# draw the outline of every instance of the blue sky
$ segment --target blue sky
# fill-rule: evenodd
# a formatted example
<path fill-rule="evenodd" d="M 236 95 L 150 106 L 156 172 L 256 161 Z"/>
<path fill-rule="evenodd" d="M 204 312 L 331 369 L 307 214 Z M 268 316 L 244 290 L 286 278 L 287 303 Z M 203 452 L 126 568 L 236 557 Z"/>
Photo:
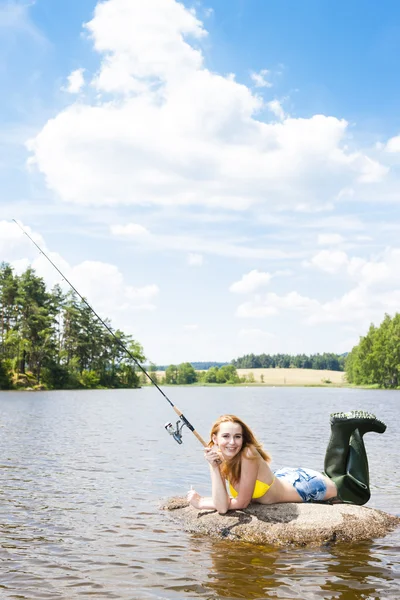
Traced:
<path fill-rule="evenodd" d="M 0 258 L 12 264 L 18 273 L 31 263 L 51 286 L 59 277 L 11 223 L 14 217 L 24 225 L 98 312 L 141 342 L 149 359 L 159 364 L 192 360 L 229 360 L 245 353 L 348 352 L 370 325 L 397 311 L 400 299 L 400 172 L 400 77 L 400 5 L 392 0 L 384 3 L 246 0 L 177 3 L 173 0 L 78 0 L 0 1 L 0 180 Z"/>

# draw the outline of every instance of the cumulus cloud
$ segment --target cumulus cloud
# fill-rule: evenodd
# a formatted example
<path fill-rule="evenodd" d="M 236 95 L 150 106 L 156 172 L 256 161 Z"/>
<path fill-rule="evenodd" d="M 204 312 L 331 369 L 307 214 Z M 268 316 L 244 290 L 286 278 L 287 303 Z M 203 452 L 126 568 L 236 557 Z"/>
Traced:
<path fill-rule="evenodd" d="M 387 168 L 361 151 L 350 151 L 346 146 L 348 124 L 345 120 L 323 115 L 295 119 L 284 116 L 275 103 L 275 110 L 282 118 L 282 122 L 267 122 L 260 119 L 261 98 L 231 76 L 222 76 L 207 69 L 198 42 L 207 34 L 196 13 L 173 0 L 106 0 L 97 4 L 93 19 L 85 25 L 95 49 L 101 57 L 100 69 L 89 82 L 99 91 L 95 102 L 83 101 L 73 104 L 48 121 L 40 132 L 28 144 L 32 163 L 43 175 L 48 187 L 64 201 L 89 205 L 196 205 L 240 211 L 255 205 L 267 205 L 271 210 L 306 206 L 307 210 L 329 206 L 343 188 L 366 186 L 385 177 Z"/>
<path fill-rule="evenodd" d="M 84 69 L 80 68 L 75 70 L 69 75 L 67 79 L 68 83 L 63 89 L 68 92 L 72 94 L 76 94 L 80 92 L 85 83 L 84 77 L 83 72 L 84 74 Z"/>
<path fill-rule="evenodd" d="M 279 120 L 283 121 L 285 118 L 285 113 L 281 104 L 278 100 L 275 99 L 267 103 L 267 107 Z"/>
<path fill-rule="evenodd" d="M 149 284 L 142 286 L 132 286 L 125 281 L 124 276 L 117 266 L 99 261 L 84 261 L 76 265 L 70 265 L 63 257 L 47 248 L 45 241 L 42 237 L 27 226 L 22 224 L 26 231 L 74 286 L 94 307 L 108 316 L 120 318 L 123 313 L 135 310 L 153 310 L 157 307 L 154 302 L 159 293 L 159 287 L 155 284 Z M 57 282 L 67 291 L 69 287 L 50 263 L 35 247 L 23 233 L 14 223 L 6 221 L 0 221 L 0 254 L 3 260 L 9 263 L 15 270 L 17 274 L 21 274 L 28 266 L 32 266 L 38 275 L 44 279 L 48 287 L 53 287 Z"/>
<path fill-rule="evenodd" d="M 263 296 L 256 296 L 254 300 L 240 305 L 235 313 L 237 317 L 255 318 L 276 315 L 283 309 L 293 310 L 303 312 L 311 311 L 319 304 L 316 300 L 303 296 L 297 292 L 293 291 L 283 296 L 273 293 L 268 293 Z"/>
<path fill-rule="evenodd" d="M 229 289 L 231 292 L 243 294 L 250 293 L 254 292 L 269 283 L 272 277 L 270 273 L 265 272 L 261 272 L 256 269 L 244 274 L 240 280 L 232 284 Z"/>
<path fill-rule="evenodd" d="M 304 324 L 313 325 L 328 323 L 346 324 L 359 327 L 360 332 L 366 330 L 371 322 L 379 323 L 386 312 L 392 313 L 398 310 L 400 299 L 400 248 L 388 248 L 379 256 L 373 256 L 367 259 L 355 256 L 351 257 L 344 252 L 332 250 L 324 250 L 313 257 L 311 264 L 330 274 L 343 272 L 349 279 L 354 287 L 339 296 L 327 301 L 323 301 L 300 294 L 295 291 L 281 295 L 272 292 L 264 295 L 256 295 L 254 299 L 238 306 L 236 313 L 236 317 L 259 319 L 281 314 L 286 311 L 296 313 Z"/>
<path fill-rule="evenodd" d="M 389 152 L 396 153 L 400 152 L 400 136 L 395 136 L 388 140 L 388 141 L 386 145 L 386 150 Z"/>
<path fill-rule="evenodd" d="M 384 285 L 391 286 L 400 284 L 400 248 L 388 248 L 379 256 L 374 256 L 369 259 L 355 256 L 351 257 L 344 251 L 334 250 L 323 250 L 313 256 L 307 264 L 317 268 L 328 273 L 344 273 L 363 286 Z"/>
<path fill-rule="evenodd" d="M 312 257 L 311 261 L 311 265 L 329 273 L 336 273 L 340 271 L 343 266 L 347 266 L 349 261 L 347 254 L 343 251 L 337 250 L 323 250 L 318 253 Z"/>

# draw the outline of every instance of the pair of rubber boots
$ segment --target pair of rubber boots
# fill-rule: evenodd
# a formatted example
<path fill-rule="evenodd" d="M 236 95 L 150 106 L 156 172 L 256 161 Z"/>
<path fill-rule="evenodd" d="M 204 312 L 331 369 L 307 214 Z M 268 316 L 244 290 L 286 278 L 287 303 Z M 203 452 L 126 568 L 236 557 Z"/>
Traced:
<path fill-rule="evenodd" d="M 352 411 L 347 413 L 335 413 L 330 416 L 331 428 L 331 435 L 325 456 L 324 471 L 327 476 L 335 482 L 338 492 L 338 496 L 342 502 L 360 505 L 364 504 L 370 499 L 369 476 L 369 470 L 368 461 L 363 439 L 364 434 L 370 432 L 383 433 L 386 429 L 386 425 L 377 419 L 373 414 L 362 411 Z"/>

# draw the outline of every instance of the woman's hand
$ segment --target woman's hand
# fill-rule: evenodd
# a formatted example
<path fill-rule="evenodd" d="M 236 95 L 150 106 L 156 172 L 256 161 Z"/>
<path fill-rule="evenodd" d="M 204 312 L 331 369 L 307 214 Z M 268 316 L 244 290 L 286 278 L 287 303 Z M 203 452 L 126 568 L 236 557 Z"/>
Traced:
<path fill-rule="evenodd" d="M 215 446 L 211 448 L 207 447 L 204 450 L 204 455 L 206 459 L 212 467 L 214 467 L 218 466 L 221 462 L 221 458 L 217 446 L 216 448 Z"/>
<path fill-rule="evenodd" d="M 201 497 L 195 490 L 191 489 L 187 494 L 187 499 L 189 503 L 197 509 L 201 509 Z"/>

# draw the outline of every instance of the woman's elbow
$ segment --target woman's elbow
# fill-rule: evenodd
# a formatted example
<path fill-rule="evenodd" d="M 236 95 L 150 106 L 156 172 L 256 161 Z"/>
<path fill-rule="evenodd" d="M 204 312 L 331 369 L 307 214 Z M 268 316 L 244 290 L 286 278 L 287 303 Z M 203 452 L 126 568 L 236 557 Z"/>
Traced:
<path fill-rule="evenodd" d="M 218 514 L 223 515 L 224 515 L 228 512 L 229 508 L 229 505 L 225 506 L 218 508 L 217 509 Z"/>

